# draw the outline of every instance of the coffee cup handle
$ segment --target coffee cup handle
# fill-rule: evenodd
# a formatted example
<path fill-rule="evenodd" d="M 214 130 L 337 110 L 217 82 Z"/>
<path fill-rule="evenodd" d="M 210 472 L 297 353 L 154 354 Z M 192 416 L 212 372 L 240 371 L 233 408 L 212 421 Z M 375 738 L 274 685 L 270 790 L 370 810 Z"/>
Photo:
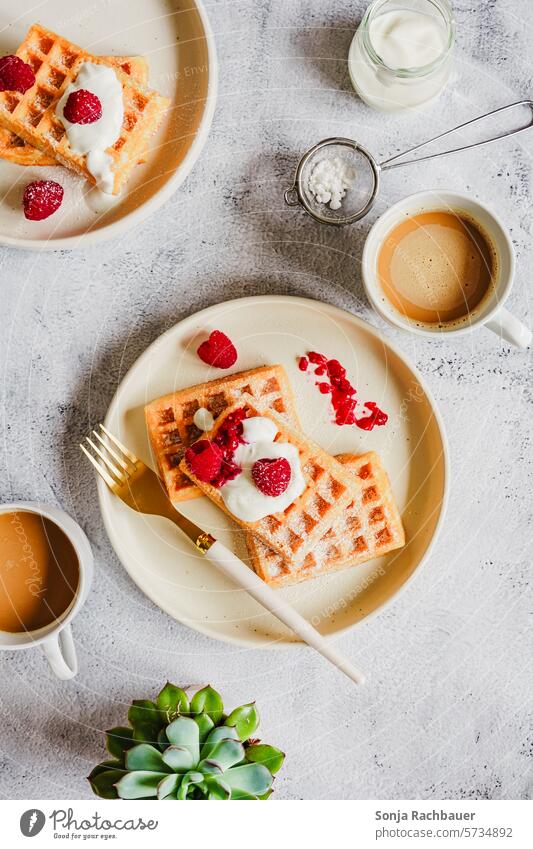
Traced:
<path fill-rule="evenodd" d="M 78 668 L 78 663 L 70 625 L 69 623 L 60 631 L 53 634 L 42 643 L 43 650 L 53 671 L 60 680 L 67 680 L 72 678 L 77 674 Z"/>
<path fill-rule="evenodd" d="M 527 348 L 532 344 L 533 338 L 532 331 L 504 307 L 501 307 L 493 318 L 486 322 L 486 326 L 506 341 L 521 348 Z"/>

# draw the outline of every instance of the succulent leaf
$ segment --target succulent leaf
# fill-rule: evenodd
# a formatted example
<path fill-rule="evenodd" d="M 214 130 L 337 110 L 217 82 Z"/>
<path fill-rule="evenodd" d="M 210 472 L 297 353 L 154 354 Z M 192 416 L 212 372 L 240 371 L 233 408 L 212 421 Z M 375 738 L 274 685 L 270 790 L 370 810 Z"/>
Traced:
<path fill-rule="evenodd" d="M 128 712 L 128 719 L 133 729 L 133 737 L 136 742 L 147 742 L 155 744 L 157 741 L 159 732 L 165 723 L 165 721 L 154 702 L 147 700 L 134 700 Z"/>
<path fill-rule="evenodd" d="M 98 796 L 105 799 L 116 799 L 118 797 L 115 785 L 125 773 L 123 766 L 119 761 L 106 761 L 99 764 L 93 769 L 88 777 L 93 792 Z"/>
<path fill-rule="evenodd" d="M 197 692 L 192 698 L 190 706 L 191 712 L 195 714 L 208 714 L 212 720 L 214 725 L 219 723 L 223 714 L 223 702 L 219 693 L 210 686 L 206 686 Z"/>
<path fill-rule="evenodd" d="M 169 722 L 180 714 L 187 713 L 190 711 L 189 701 L 184 691 L 180 688 L 168 682 L 157 697 L 157 706 L 165 715 L 167 722 Z"/>
<path fill-rule="evenodd" d="M 207 738 L 210 732 L 215 726 L 215 724 L 211 718 L 206 714 L 199 714 L 193 717 L 193 718 L 199 728 L 200 736 L 200 744 L 203 744 Z"/>
<path fill-rule="evenodd" d="M 241 740 L 246 741 L 252 735 L 259 725 L 259 715 L 254 702 L 239 707 L 233 710 L 225 720 L 224 725 L 235 727 Z"/>
<path fill-rule="evenodd" d="M 250 762 L 263 763 L 273 775 L 278 772 L 282 765 L 285 757 L 285 754 L 275 747 L 265 744 L 257 744 L 255 745 L 250 745 L 245 751 L 246 760 Z"/>
<path fill-rule="evenodd" d="M 259 800 L 260 797 L 249 793 L 239 789 L 233 788 L 231 792 L 231 800 Z"/>
<path fill-rule="evenodd" d="M 240 741 L 239 735 L 235 727 L 218 726 L 210 732 L 201 750 L 201 758 L 203 759 L 210 758 L 211 753 L 215 745 L 222 740 L 228 740 L 226 739 Z"/>
<path fill-rule="evenodd" d="M 172 773 L 161 780 L 157 786 L 157 797 L 160 801 L 171 796 L 175 798 L 175 794 L 181 782 L 181 775 L 174 773 Z"/>
<path fill-rule="evenodd" d="M 206 778 L 205 783 L 208 790 L 208 799 L 213 800 L 228 800 L 231 796 L 231 788 L 222 779 L 212 778 Z"/>
<path fill-rule="evenodd" d="M 204 775 L 208 775 L 223 776 L 223 771 L 221 765 L 214 761 L 208 760 L 202 760 L 198 765 L 198 769 L 201 770 Z"/>
<path fill-rule="evenodd" d="M 183 746 L 177 746 L 171 745 L 163 753 L 162 758 L 165 764 L 176 773 L 184 773 L 196 766 L 196 762 L 194 760 L 190 750 Z"/>
<path fill-rule="evenodd" d="M 142 743 L 132 747 L 126 754 L 125 760 L 126 768 L 131 771 L 144 770 L 156 772 L 166 773 L 171 770 L 166 764 L 160 751 L 153 746 L 146 743 Z"/>
<path fill-rule="evenodd" d="M 215 744 L 209 755 L 209 761 L 220 765 L 222 772 L 243 761 L 245 753 L 242 743 L 231 739 L 222 740 Z M 199 765 L 200 770 L 204 761 L 201 761 Z"/>
<path fill-rule="evenodd" d="M 199 740 L 200 738 L 199 728 L 196 722 L 192 719 L 188 717 L 179 717 L 170 723 L 166 729 L 166 734 L 169 741 L 173 746 L 182 746 L 190 751 L 193 765 L 198 763 L 200 756 Z"/>
<path fill-rule="evenodd" d="M 228 770 L 224 774 L 224 780 L 232 789 L 245 791 L 256 796 L 266 793 L 272 785 L 273 777 L 267 768 L 262 764 L 250 763 L 243 765 L 234 767 Z"/>
<path fill-rule="evenodd" d="M 166 728 L 162 728 L 159 733 L 157 739 L 157 744 L 160 749 L 163 750 L 170 744 L 166 735 Z"/>
<path fill-rule="evenodd" d="M 129 772 L 122 776 L 115 786 L 119 797 L 123 799 L 129 799 L 156 798 L 158 784 L 166 777 L 165 773 L 146 771 L 137 771 Z"/>
<path fill-rule="evenodd" d="M 124 760 L 125 752 L 134 745 L 133 734 L 133 729 L 126 727 L 116 727 L 106 731 L 107 748 L 110 754 L 124 765 Z"/>
<path fill-rule="evenodd" d="M 204 781 L 204 777 L 202 773 L 197 771 L 190 771 L 183 776 L 182 780 L 177 792 L 177 800 L 186 799 L 190 788 L 203 782 Z"/>

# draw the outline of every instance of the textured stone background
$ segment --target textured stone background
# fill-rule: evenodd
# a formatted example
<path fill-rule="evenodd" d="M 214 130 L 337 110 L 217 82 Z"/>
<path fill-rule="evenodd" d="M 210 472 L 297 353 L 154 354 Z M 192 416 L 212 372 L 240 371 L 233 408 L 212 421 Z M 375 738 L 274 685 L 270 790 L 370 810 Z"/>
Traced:
<path fill-rule="evenodd" d="M 154 607 L 128 578 L 107 541 L 99 515 L 94 482 L 79 459 L 76 444 L 92 423 L 102 418 L 121 376 L 148 344 L 181 317 L 220 300 L 264 292 L 300 294 L 334 303 L 380 325 L 363 300 L 359 271 L 361 248 L 371 222 L 391 203 L 414 190 L 437 187 L 465 191 L 496 208 L 512 232 L 519 268 L 509 307 L 531 324 L 532 237 L 531 196 L 533 131 L 488 149 L 387 175 L 378 206 L 363 223 L 342 231 L 322 228 L 283 204 L 282 194 L 299 153 L 325 135 L 351 135 L 384 156 L 490 108 L 532 94 L 532 12 L 530 0 L 454 1 L 458 28 L 455 79 L 437 104 L 416 116 L 384 117 L 362 106 L 350 87 L 346 63 L 348 46 L 365 4 L 357 0 L 215 0 L 208 3 L 220 57 L 221 89 L 213 130 L 201 160 L 184 186 L 157 215 L 123 239 L 90 250 L 38 256 L 13 250 L 1 250 L 3 332 L 1 336 L 3 437 L 0 483 L 1 499 L 43 499 L 61 505 L 81 522 L 93 545 L 97 563 L 94 589 L 74 628 L 82 672 L 66 685 L 54 681 L 40 652 L 1 653 L 1 793 L 6 798 L 89 797 L 85 775 L 103 754 L 101 731 L 122 719 L 129 699 L 155 693 L 164 680 L 213 682 L 234 703 L 256 697 L 261 708 L 263 735 L 289 753 L 276 787 L 279 798 L 531 798 L 531 619 L 533 611 L 529 583 L 532 528 L 531 357 L 510 348 L 487 331 L 456 341 L 425 342 L 386 330 L 423 371 L 440 404 L 448 430 L 453 473 L 449 514 L 439 545 L 423 574 L 388 611 L 345 638 L 341 647 L 372 674 L 367 687 L 358 690 L 305 648 L 287 653 L 253 652 L 211 641 L 174 622 Z"/>

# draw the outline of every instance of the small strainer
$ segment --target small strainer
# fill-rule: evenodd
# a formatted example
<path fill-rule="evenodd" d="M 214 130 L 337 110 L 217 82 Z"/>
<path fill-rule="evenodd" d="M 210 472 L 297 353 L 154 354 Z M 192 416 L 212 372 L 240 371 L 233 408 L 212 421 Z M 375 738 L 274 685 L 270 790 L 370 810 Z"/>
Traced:
<path fill-rule="evenodd" d="M 354 140 L 340 137 L 330 138 L 321 141 L 308 150 L 302 157 L 297 167 L 293 185 L 283 193 L 288 206 L 302 206 L 317 222 L 339 226 L 350 224 L 364 217 L 374 205 L 380 186 L 380 175 L 382 171 L 427 160 L 470 149 L 510 136 L 529 128 L 533 125 L 533 101 L 524 100 L 497 109 L 466 122 L 379 163 L 369 151 Z M 435 153 L 398 162 L 401 158 L 457 131 L 493 116 L 516 107 L 527 107 L 530 114 L 527 123 L 473 143 Z M 340 159 L 352 170 L 355 176 L 343 199 L 339 209 L 332 209 L 328 204 L 319 202 L 309 188 L 309 179 L 317 165 L 325 159 Z"/>

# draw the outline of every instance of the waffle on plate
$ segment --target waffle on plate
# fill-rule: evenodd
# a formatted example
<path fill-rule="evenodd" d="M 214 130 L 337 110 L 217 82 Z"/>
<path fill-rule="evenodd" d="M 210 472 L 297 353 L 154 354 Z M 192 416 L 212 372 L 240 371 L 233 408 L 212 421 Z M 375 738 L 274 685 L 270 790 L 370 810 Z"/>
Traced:
<path fill-rule="evenodd" d="M 283 586 L 362 563 L 403 546 L 405 539 L 402 523 L 391 489 L 388 477 L 377 454 L 372 451 L 361 455 L 345 454 L 337 455 L 337 459 L 360 482 L 355 499 L 342 513 L 335 525 L 328 531 L 309 553 L 302 564 L 296 565 L 290 560 L 285 560 L 275 551 L 251 533 L 246 533 L 246 540 L 251 562 L 257 574 L 266 582 L 274 586 Z"/>
<path fill-rule="evenodd" d="M 31 166 L 54 166 L 58 164 L 54 158 L 46 154 L 9 130 L 0 126 L 0 157 L 14 164 L 26 167 Z M 148 81 L 148 65 L 144 57 L 138 56 L 129 57 L 125 56 L 107 56 L 101 58 L 112 67 L 117 67 L 125 74 L 141 86 L 145 86 Z"/>
<path fill-rule="evenodd" d="M 163 479 L 170 499 L 176 503 L 203 495 L 196 485 L 180 470 L 179 465 L 187 448 L 203 434 L 194 424 L 194 415 L 201 406 L 206 409 L 216 418 L 244 394 L 249 396 L 279 416 L 299 427 L 293 394 L 285 370 L 281 365 L 270 365 L 234 374 L 174 392 L 146 405 L 145 410 L 148 433 L 160 475 Z"/>
<path fill-rule="evenodd" d="M 11 91 L 0 92 L 0 125 L 56 161 L 82 175 L 91 183 L 96 183 L 86 166 L 86 155 L 74 154 L 69 144 L 64 126 L 55 114 L 56 107 L 66 88 L 75 81 L 80 67 L 86 62 L 112 67 L 122 86 L 124 117 L 121 133 L 114 145 L 105 151 L 112 158 L 113 194 L 120 193 L 137 162 L 145 153 L 149 138 L 157 129 L 170 103 L 167 99 L 137 83 L 129 76 L 106 59 L 94 56 L 62 37 L 38 25 L 33 25 L 15 54 L 30 65 L 36 74 L 36 83 L 23 94 Z"/>
<path fill-rule="evenodd" d="M 181 471 L 190 477 L 205 494 L 243 528 L 250 531 L 286 559 L 300 564 L 314 548 L 352 502 L 362 500 L 365 481 L 354 476 L 341 464 L 297 430 L 250 397 L 244 397 L 219 416 L 212 430 L 205 435 L 205 439 L 213 439 L 227 417 L 237 410 L 244 409 L 246 417 L 260 416 L 272 419 L 277 429 L 276 441 L 293 445 L 298 449 L 300 463 L 305 482 L 305 490 L 284 512 L 271 515 L 254 522 L 246 522 L 233 515 L 226 507 L 219 489 L 198 479 L 190 470 L 184 458 L 180 465 Z"/>

